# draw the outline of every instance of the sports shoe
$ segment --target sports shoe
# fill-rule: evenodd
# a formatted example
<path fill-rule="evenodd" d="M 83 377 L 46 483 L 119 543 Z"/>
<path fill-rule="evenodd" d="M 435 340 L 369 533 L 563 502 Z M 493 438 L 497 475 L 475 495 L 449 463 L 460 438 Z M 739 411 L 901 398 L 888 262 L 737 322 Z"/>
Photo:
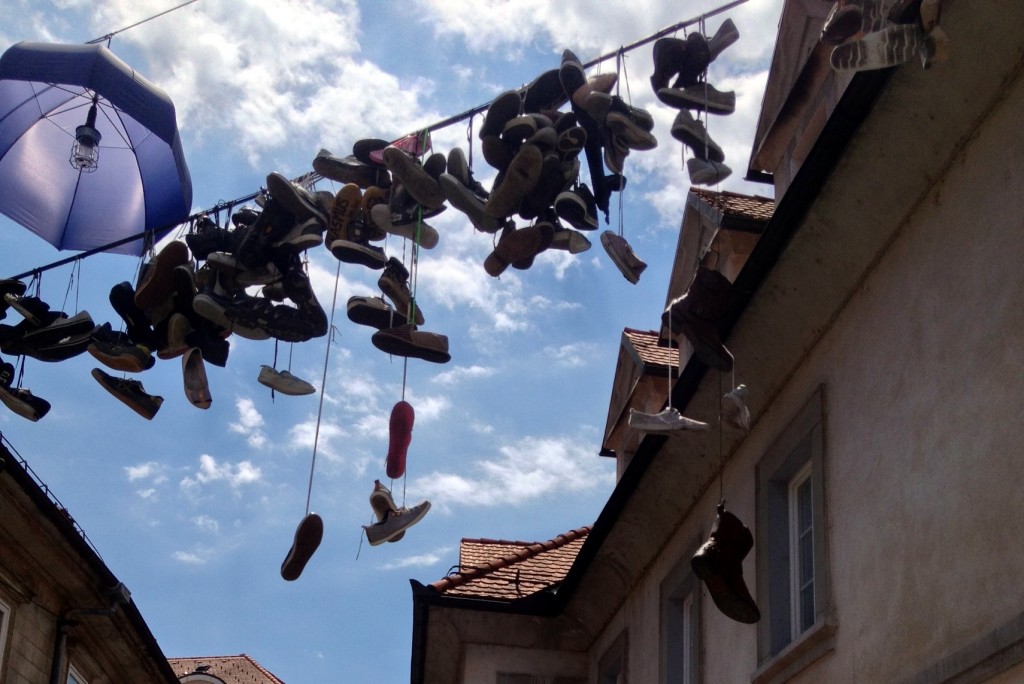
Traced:
<path fill-rule="evenodd" d="M 542 73 L 530 83 L 521 88 L 523 103 L 523 112 L 540 112 L 546 110 L 558 110 L 568 99 L 567 95 L 561 85 L 559 74 L 559 69 L 551 69 Z"/>
<path fill-rule="evenodd" d="M 493 277 L 498 277 L 511 265 L 515 263 L 530 261 L 548 246 L 544 244 L 544 234 L 538 226 L 529 226 L 517 229 L 512 223 L 504 228 L 494 249 L 484 262 L 485 271 Z"/>
<path fill-rule="evenodd" d="M 400 181 L 409 193 L 419 204 L 429 208 L 436 208 L 444 204 L 444 196 L 439 187 L 436 178 L 430 175 L 419 162 L 407 153 L 396 147 L 390 146 L 383 150 L 384 163 L 397 181 Z M 443 155 L 436 154 L 431 156 L 432 161 L 439 157 L 443 165 L 445 159 Z"/>
<path fill-rule="evenodd" d="M 148 348 L 133 343 L 129 340 L 121 341 L 115 341 L 99 338 L 94 334 L 91 342 L 86 350 L 95 358 L 109 368 L 120 371 L 137 373 L 150 369 L 155 365 L 155 360 Z"/>
<path fill-rule="evenodd" d="M 418 243 L 423 249 L 433 249 L 439 243 L 439 235 L 436 229 L 418 218 L 408 222 L 402 214 L 392 214 L 388 204 L 382 204 L 375 205 L 371 211 L 371 220 L 379 227 L 383 228 L 387 233 L 403 237 Z M 404 221 L 397 224 L 396 221 Z"/>
<path fill-rule="evenodd" d="M 669 407 L 656 414 L 641 412 L 631 408 L 629 413 L 628 424 L 630 428 L 645 432 L 670 432 L 684 430 L 706 430 L 710 428 L 709 424 L 682 416 L 678 409 Z"/>
<path fill-rule="evenodd" d="M 248 295 L 243 294 L 239 297 L 233 298 L 207 291 L 196 296 L 193 301 L 193 308 L 196 313 L 219 327 L 230 331 L 244 338 L 257 341 L 270 339 L 270 335 L 261 328 L 234 321 L 227 317 L 227 309 L 241 303 Z"/>
<path fill-rule="evenodd" d="M 722 613 L 734 620 L 748 624 L 756 623 L 760 618 L 760 612 L 743 579 L 742 561 L 753 547 L 753 536 L 749 529 L 731 512 L 725 511 L 724 501 L 717 506 L 717 516 L 708 540 L 695 554 L 691 560 L 691 566 L 696 576 L 704 582 L 715 604 Z"/>
<path fill-rule="evenodd" d="M 291 548 L 281 566 L 280 573 L 282 578 L 287 581 L 293 581 L 299 578 L 306 565 L 322 541 L 324 527 L 321 517 L 315 513 L 309 513 L 300 522 L 296 530 Z"/>
<path fill-rule="evenodd" d="M 280 393 L 291 396 L 302 396 L 315 393 L 316 389 L 312 384 L 292 374 L 288 370 L 279 371 L 267 365 L 262 365 L 258 378 L 258 382 Z"/>
<path fill-rule="evenodd" d="M 483 142 L 489 139 L 497 141 L 503 145 L 500 136 L 509 120 L 519 115 L 521 110 L 522 102 L 520 94 L 516 91 L 505 91 L 497 96 L 489 105 L 479 131 L 479 138 Z M 502 158 L 492 158 L 493 154 L 489 153 L 488 149 L 489 145 L 485 144 L 482 149 L 486 161 L 496 169 L 500 170 L 505 167 L 501 164 Z"/>
<path fill-rule="evenodd" d="M 278 240 L 270 244 L 272 248 L 284 249 L 292 253 L 298 253 L 320 245 L 323 241 L 323 235 L 325 231 L 325 224 L 315 218 L 310 218 L 303 222 L 296 221 L 288 231 Z"/>
<path fill-rule="evenodd" d="M 403 151 L 416 158 L 422 157 L 426 152 L 432 148 L 432 142 L 428 130 L 416 133 L 412 133 L 372 151 L 369 154 L 371 162 L 383 164 L 383 151 L 388 147 L 394 147 Z"/>
<path fill-rule="evenodd" d="M 410 527 L 416 524 L 426 515 L 431 505 L 429 501 L 424 501 L 411 508 L 403 507 L 388 513 L 383 521 L 367 526 L 363 526 L 368 540 L 371 546 L 375 546 L 396 539 Z"/>
<path fill-rule="evenodd" d="M 750 430 L 751 420 L 750 412 L 747 403 L 748 390 L 744 383 L 736 386 L 733 390 L 723 395 L 722 410 L 723 417 L 727 423 L 745 432 Z"/>
<path fill-rule="evenodd" d="M 887 68 L 903 64 L 918 55 L 924 41 L 924 36 L 918 24 L 894 24 L 837 46 L 832 51 L 830 61 L 833 69 L 839 72 L 854 72 Z"/>
<path fill-rule="evenodd" d="M 321 149 L 312 162 L 313 169 L 322 176 L 343 184 L 353 183 L 364 189 L 373 186 L 382 186 L 390 184 L 387 172 L 364 163 L 353 154 L 346 157 L 338 157 L 325 149 Z"/>
<path fill-rule="evenodd" d="M 718 330 L 719 322 L 731 304 L 733 293 L 733 284 L 720 272 L 700 265 L 686 293 L 669 303 L 662 315 L 662 324 L 674 335 L 682 334 L 690 341 L 698 358 L 708 366 L 728 373 L 733 367 L 733 356 L 721 341 Z"/>
<path fill-rule="evenodd" d="M 95 367 L 91 373 L 100 385 L 116 398 L 147 420 L 151 420 L 156 414 L 163 402 L 163 397 L 147 394 L 141 382 L 114 377 Z"/>
<path fill-rule="evenodd" d="M 536 185 L 541 175 L 543 160 L 543 155 L 537 146 L 530 144 L 524 144 L 515 155 L 509 165 L 496 181 L 484 206 L 484 212 L 495 218 L 502 219 L 512 215 L 525 197 Z"/>
<path fill-rule="evenodd" d="M 390 355 L 421 359 L 432 363 L 448 363 L 451 358 L 448 347 L 448 338 L 444 335 L 417 330 L 411 324 L 407 324 L 393 328 L 381 330 L 373 334 L 371 341 L 377 348 Z"/>
<path fill-rule="evenodd" d="M 733 21 L 729 18 L 727 18 L 712 37 L 707 40 L 709 52 L 709 59 L 713 62 L 726 48 L 730 46 L 738 40 L 740 36 L 739 32 Z"/>
<path fill-rule="evenodd" d="M 487 195 L 482 196 L 466 185 L 455 176 L 445 172 L 439 178 L 439 185 L 451 206 L 466 215 L 476 230 L 486 233 L 495 233 L 499 227 L 499 220 L 487 214 L 484 208 Z"/>
<path fill-rule="evenodd" d="M 157 351 L 157 357 L 164 361 L 181 356 L 189 350 L 188 336 L 193 330 L 192 324 L 188 317 L 182 313 L 176 312 L 171 314 L 166 327 L 166 345 Z M 194 313 L 193 305 L 194 297 L 189 303 L 189 310 Z"/>
<path fill-rule="evenodd" d="M 187 263 L 189 259 L 189 253 L 188 248 L 184 242 L 174 241 L 165 246 L 143 270 L 138 286 L 135 290 L 134 301 L 136 306 L 144 310 L 153 310 L 160 306 L 173 292 L 173 269 L 178 266 Z"/>
<path fill-rule="evenodd" d="M 408 447 L 411 443 L 415 414 L 412 405 L 405 401 L 399 401 L 394 406 L 390 415 L 389 424 L 389 445 L 386 460 L 386 472 L 389 478 L 394 479 L 402 477 L 405 472 Z"/>
<path fill-rule="evenodd" d="M 398 512 L 399 508 L 395 503 L 389 489 L 375 479 L 374 488 L 369 497 L 369 501 L 378 523 L 381 523 L 390 515 Z M 404 530 L 397 534 L 388 538 L 387 542 L 396 542 L 403 538 L 405 533 Z"/>
<path fill-rule="evenodd" d="M 597 215 L 597 206 L 594 196 L 587 185 L 582 184 L 577 187 L 559 194 L 554 203 L 554 209 L 558 217 L 579 230 L 596 230 L 599 226 Z"/>
<path fill-rule="evenodd" d="M 589 250 L 592 246 L 591 242 L 581 233 L 573 229 L 561 227 L 554 230 L 550 248 L 569 252 L 571 254 L 578 254 Z"/>
<path fill-rule="evenodd" d="M 837 4 L 833 7 L 826 19 L 822 29 L 821 40 L 825 44 L 838 45 L 854 37 L 861 29 L 864 17 L 862 8 L 859 4 L 849 3 L 844 5 Z"/>
<path fill-rule="evenodd" d="M 333 206 L 325 244 L 335 257 L 343 262 L 363 265 L 373 269 L 382 269 L 387 261 L 383 249 L 369 244 L 370 231 L 366 229 L 366 217 L 363 209 L 363 198 L 356 184 L 348 184 L 338 191 Z M 362 231 L 357 226 L 357 218 L 361 221 Z"/>
<path fill-rule="evenodd" d="M 698 157 L 693 157 L 688 159 L 686 164 L 688 173 L 691 183 L 698 185 L 713 185 L 722 181 L 731 175 L 732 171 L 730 167 L 723 163 L 702 159 Z"/>
<path fill-rule="evenodd" d="M 113 308 L 126 324 L 126 332 L 131 340 L 152 349 L 157 347 L 158 342 L 148 314 L 134 303 L 135 291 L 130 282 L 124 281 L 112 287 L 109 294 L 109 300 Z"/>
<path fill-rule="evenodd" d="M 367 296 L 353 296 L 347 302 L 347 317 L 356 324 L 369 326 L 380 330 L 400 326 L 408 323 L 407 317 L 393 308 L 381 297 Z"/>
<path fill-rule="evenodd" d="M 322 225 L 327 225 L 328 219 L 317 200 L 309 191 L 290 181 L 281 174 L 274 172 L 266 176 L 266 188 L 270 194 L 284 210 L 291 214 L 296 222 L 304 222 L 311 218 L 316 218 Z"/>
<path fill-rule="evenodd" d="M 648 265 L 637 257 L 628 243 L 623 237 L 612 231 L 606 229 L 601 236 L 601 243 L 607 253 L 621 273 L 630 283 L 635 284 L 639 281 L 640 276 Z"/>
<path fill-rule="evenodd" d="M 12 388 L 8 386 L 0 385 L 0 401 L 13 412 L 31 421 L 36 422 L 47 414 L 51 407 L 48 401 L 33 395 L 30 390 L 23 388 Z"/>
<path fill-rule="evenodd" d="M 706 37 L 698 32 L 692 32 L 685 39 L 686 49 L 682 60 L 678 65 L 678 76 L 671 87 L 677 88 L 686 87 L 696 84 L 709 65 L 711 59 L 709 46 Z"/>
<path fill-rule="evenodd" d="M 662 88 L 667 87 L 672 77 L 679 73 L 679 66 L 686 60 L 686 44 L 685 40 L 672 36 L 668 36 L 657 39 L 653 46 L 653 57 L 654 71 L 650 79 L 652 89 L 656 92 Z"/>
<path fill-rule="evenodd" d="M 484 202 L 490 193 L 475 179 L 467 160 L 465 154 L 461 148 L 456 147 L 451 149 L 447 158 L 446 169 L 446 173 L 458 180 L 460 184 L 479 197 Z M 440 174 L 438 177 L 439 183 L 441 177 L 445 174 Z"/>
<path fill-rule="evenodd" d="M 710 84 L 705 82 L 684 88 L 663 88 L 657 92 L 658 99 L 667 105 L 674 108 L 706 111 L 713 114 L 725 115 L 735 112 L 735 91 L 719 91 Z"/>
<path fill-rule="evenodd" d="M 209 390 L 207 377 L 201 351 L 197 348 L 191 348 L 182 356 L 182 370 L 185 394 L 190 403 L 200 409 L 208 409 L 212 403 L 212 397 Z"/>
<path fill-rule="evenodd" d="M 397 258 L 391 257 L 378 281 L 378 287 L 390 298 L 396 309 L 407 317 L 411 314 L 416 325 L 423 325 L 425 320 L 421 309 L 414 300 L 408 285 L 409 272 Z"/>
<path fill-rule="evenodd" d="M 715 162 L 723 162 L 725 157 L 723 151 L 710 137 L 703 124 L 698 120 L 686 109 L 681 109 L 676 116 L 671 128 L 671 136 L 691 148 L 694 155 L 699 158 Z"/>

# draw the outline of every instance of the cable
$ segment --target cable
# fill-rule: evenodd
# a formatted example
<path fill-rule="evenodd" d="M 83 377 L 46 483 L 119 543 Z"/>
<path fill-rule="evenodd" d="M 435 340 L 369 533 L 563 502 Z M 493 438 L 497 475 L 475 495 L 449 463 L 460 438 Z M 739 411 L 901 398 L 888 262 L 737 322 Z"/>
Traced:
<path fill-rule="evenodd" d="M 110 39 L 117 34 L 138 26 L 149 21 L 194 3 L 199 0 L 189 0 L 179 5 L 142 20 L 118 30 L 107 34 L 98 38 L 89 41 L 85 44 L 95 44 L 105 40 L 109 43 Z"/>

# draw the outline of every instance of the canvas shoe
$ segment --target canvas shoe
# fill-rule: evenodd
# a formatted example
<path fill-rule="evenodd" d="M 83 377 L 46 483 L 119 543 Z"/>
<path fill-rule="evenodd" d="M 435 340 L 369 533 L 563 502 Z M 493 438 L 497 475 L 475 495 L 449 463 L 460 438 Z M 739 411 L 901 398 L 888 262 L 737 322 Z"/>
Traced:
<path fill-rule="evenodd" d="M 312 301 L 297 308 L 281 304 L 272 306 L 269 317 L 265 325 L 266 330 L 273 338 L 286 342 L 303 342 L 326 334 L 328 325 L 326 315 L 318 303 Z"/>
<path fill-rule="evenodd" d="M 399 511 L 399 507 L 395 503 L 389 489 L 375 479 L 374 488 L 370 495 L 369 500 L 370 504 L 378 523 L 382 523 L 390 515 Z M 403 538 L 405 533 L 404 530 L 386 540 L 389 542 L 396 542 Z"/>
<path fill-rule="evenodd" d="M 389 421 L 389 445 L 386 460 L 386 472 L 389 478 L 398 479 L 404 475 L 406 468 L 407 451 L 411 443 L 415 414 L 412 405 L 405 401 L 399 401 L 393 407 Z"/>
<path fill-rule="evenodd" d="M 709 46 L 706 37 L 698 32 L 692 32 L 685 39 L 686 49 L 683 59 L 678 65 L 678 75 L 673 83 L 672 87 L 679 88 L 690 86 L 696 84 L 707 69 L 711 59 Z"/>
<path fill-rule="evenodd" d="M 379 545 L 387 541 L 395 540 L 409 528 L 419 522 L 430 509 L 430 501 L 424 501 L 410 508 L 403 507 L 388 513 L 383 521 L 369 526 L 364 526 L 364 530 L 371 546 Z"/>
<path fill-rule="evenodd" d="M 540 177 L 543 164 L 543 156 L 539 148 L 534 145 L 524 144 L 519 150 L 492 190 L 484 206 L 484 211 L 493 218 L 503 219 L 515 213 L 523 198 L 534 188 Z"/>
<path fill-rule="evenodd" d="M 100 385 L 116 398 L 127 406 L 149 421 L 155 416 L 163 402 L 163 397 L 147 394 L 141 382 L 114 377 L 95 367 L 91 373 Z"/>
<path fill-rule="evenodd" d="M 387 233 L 383 228 L 377 227 L 369 217 L 374 207 L 380 204 L 389 205 L 389 192 L 383 188 L 378 186 L 372 186 L 364 189 L 360 207 L 363 217 L 367 219 L 365 223 L 365 234 L 361 233 L 355 237 L 360 238 L 365 238 L 370 241 L 379 241 L 383 240 L 387 237 Z M 360 225 L 352 224 L 358 229 Z"/>
<path fill-rule="evenodd" d="M 143 310 L 153 310 L 160 306 L 171 294 L 173 290 L 172 272 L 174 268 L 189 261 L 189 253 L 187 245 L 183 242 L 173 241 L 165 246 L 143 270 L 139 283 L 135 290 L 134 303 Z"/>
<path fill-rule="evenodd" d="M 92 356 L 109 368 L 120 371 L 137 373 L 150 369 L 155 365 L 155 360 L 149 349 L 141 345 L 137 345 L 126 339 L 119 339 L 111 334 L 111 338 L 104 338 L 93 333 L 92 342 L 88 345 L 87 350 Z"/>
<path fill-rule="evenodd" d="M 359 186 L 353 183 L 349 183 L 340 188 L 333 201 L 326 232 L 325 245 L 329 251 L 334 242 L 340 240 L 349 240 L 349 225 L 361 206 L 362 200 L 362 194 Z"/>
<path fill-rule="evenodd" d="M 572 50 L 567 49 L 563 51 L 559 69 L 559 76 L 564 92 L 579 106 L 575 101 L 576 94 L 583 87 L 587 85 L 588 81 L 582 63 Z M 586 92 L 590 92 L 589 88 Z"/>
<path fill-rule="evenodd" d="M 568 97 L 561 85 L 559 74 L 559 69 L 551 69 L 542 73 L 530 83 L 521 89 L 524 112 L 540 112 L 546 110 L 557 110 L 568 101 Z"/>
<path fill-rule="evenodd" d="M 0 321 L 5 317 L 7 308 L 10 306 L 6 298 L 8 294 L 15 297 L 19 297 L 23 296 L 27 289 L 26 284 L 16 279 L 0 279 Z"/>
<path fill-rule="evenodd" d="M 636 256 L 628 242 L 621 236 L 612 231 L 608 230 L 602 233 L 601 238 L 602 245 L 607 253 L 621 273 L 630 283 L 635 284 L 639 281 L 640 276 L 648 265 Z"/>
<path fill-rule="evenodd" d="M 841 72 L 853 72 L 894 67 L 908 61 L 918 55 L 924 42 L 924 37 L 919 26 L 915 24 L 894 24 L 837 46 L 833 50 L 830 57 L 830 62 L 834 70 Z"/>
<path fill-rule="evenodd" d="M 187 315 L 179 312 L 174 312 L 167 321 L 166 334 L 167 340 L 166 345 L 157 351 L 157 357 L 164 361 L 181 356 L 192 346 L 188 342 L 188 336 L 193 330 L 192 324 Z M 194 313 L 191 300 L 189 303 L 190 311 Z"/>
<path fill-rule="evenodd" d="M 484 211 L 487 194 L 481 195 L 455 176 L 448 173 L 440 175 L 439 184 L 451 206 L 466 215 L 476 230 L 486 233 L 496 233 L 499 227 L 499 220 Z"/>
<path fill-rule="evenodd" d="M 614 173 L 619 174 L 623 174 L 624 163 L 630 152 L 630 148 L 617 136 L 611 135 L 609 131 L 605 128 L 604 158 L 604 162 L 608 169 Z"/>
<path fill-rule="evenodd" d="M 708 83 L 704 82 L 684 88 L 664 88 L 656 92 L 658 99 L 667 105 L 674 108 L 706 111 L 713 114 L 723 115 L 733 113 L 735 109 L 735 91 L 722 92 L 718 90 Z"/>
<path fill-rule="evenodd" d="M 667 36 L 657 39 L 653 46 L 653 57 L 654 71 L 650 78 L 650 82 L 654 92 L 668 86 L 671 78 L 679 73 L 679 65 L 685 61 L 687 48 L 685 40 L 672 36 Z"/>
<path fill-rule="evenodd" d="M 388 141 L 381 139 L 369 138 L 357 140 L 353 145 L 353 155 L 359 161 L 371 167 L 387 172 L 381 156 L 381 151 L 390 144 Z"/>
<path fill-rule="evenodd" d="M 529 114 L 524 114 L 511 118 L 505 125 L 500 136 L 504 142 L 514 149 L 520 145 L 537 131 L 537 122 L 533 116 Z"/>
<path fill-rule="evenodd" d="M 554 203 L 554 209 L 559 218 L 565 221 L 575 228 L 582 230 L 596 230 L 599 226 L 596 202 L 592 193 L 587 185 L 581 183 L 578 187 L 563 192 L 558 195 Z"/>
<path fill-rule="evenodd" d="M 303 222 L 296 221 L 288 231 L 278 240 L 270 244 L 272 248 L 285 250 L 291 253 L 296 253 L 304 251 L 322 244 L 326 225 L 315 218 L 310 218 Z"/>
<path fill-rule="evenodd" d="M 506 270 L 509 265 L 530 261 L 547 247 L 544 243 L 544 234 L 541 228 L 534 226 L 529 226 L 517 229 L 514 225 L 510 224 L 504 228 L 494 249 L 484 262 L 485 271 L 493 277 L 498 277 Z"/>
<path fill-rule="evenodd" d="M 352 183 L 364 189 L 373 186 L 385 187 L 391 184 L 387 172 L 364 163 L 354 155 L 343 157 L 337 157 L 327 150 L 322 148 L 312 162 L 313 169 L 323 177 L 344 184 Z"/>
<path fill-rule="evenodd" d="M 112 307 L 126 324 L 126 332 L 132 341 L 146 346 L 151 349 L 156 348 L 158 341 L 147 313 L 135 305 L 134 299 L 135 295 L 134 289 L 130 282 L 124 281 L 112 287 L 108 297 Z"/>
<path fill-rule="evenodd" d="M 371 211 L 371 220 L 379 227 L 383 228 L 387 233 L 406 238 L 415 242 L 425 249 L 432 249 L 438 245 L 439 235 L 436 229 L 418 218 L 411 221 L 405 221 L 401 214 L 393 214 L 387 204 L 377 204 Z M 404 221 L 398 225 L 395 220 Z"/>
<path fill-rule="evenodd" d="M 473 193 L 483 201 L 485 201 L 489 193 L 474 177 L 465 154 L 461 148 L 455 147 L 449 153 L 446 165 L 446 174 L 443 173 L 438 176 L 439 183 L 442 176 L 447 174 L 456 179 L 466 188 Z"/>
<path fill-rule="evenodd" d="M 288 370 L 279 371 L 267 365 L 262 365 L 257 379 L 259 383 L 285 395 L 294 396 L 302 396 L 315 393 L 316 389 L 312 384 L 292 374 Z"/>
<path fill-rule="evenodd" d="M 201 409 L 208 409 L 212 403 L 212 397 L 209 390 L 207 377 L 201 351 L 197 348 L 191 348 L 182 356 L 182 368 L 185 396 L 191 404 Z"/>
<path fill-rule="evenodd" d="M 393 308 L 381 297 L 367 296 L 353 296 L 347 302 L 347 316 L 354 323 L 371 327 L 381 330 L 394 327 L 408 323 L 408 319 Z"/>
<path fill-rule="evenodd" d="M 691 148 L 694 156 L 714 162 L 723 162 L 725 157 L 721 148 L 711 139 L 702 123 L 698 120 L 686 109 L 681 109 L 676 116 L 671 128 L 671 136 Z"/>
<path fill-rule="evenodd" d="M 735 43 L 740 37 L 739 31 L 731 19 L 727 18 L 712 37 L 707 40 L 709 52 L 709 58 L 712 62 L 728 47 Z"/>
<path fill-rule="evenodd" d="M 193 301 L 193 308 L 196 314 L 218 326 L 244 338 L 257 341 L 270 339 L 270 334 L 258 327 L 249 326 L 239 322 L 234 321 L 227 317 L 227 309 L 240 303 L 247 295 L 243 294 L 240 300 L 210 291 L 196 295 Z"/>
<path fill-rule="evenodd" d="M 396 180 L 400 181 L 417 203 L 429 208 L 436 208 L 444 204 L 444 196 L 439 187 L 435 178 L 414 158 L 405 152 L 392 146 L 384 149 L 383 154 L 384 162 Z M 431 155 L 431 160 L 438 158 L 444 163 L 444 155 Z"/>
<path fill-rule="evenodd" d="M 300 522 L 297 528 L 293 539 L 293 543 L 280 568 L 281 577 L 287 581 L 293 581 L 299 578 L 306 565 L 321 543 L 324 529 L 322 519 L 317 513 L 309 513 Z"/>
<path fill-rule="evenodd" d="M 743 383 L 736 386 L 733 390 L 723 395 L 722 410 L 723 417 L 727 423 L 745 432 L 750 430 L 751 420 L 750 411 L 747 404 L 748 389 Z"/>
<path fill-rule="evenodd" d="M 521 95 L 516 91 L 505 91 L 497 96 L 488 107 L 479 131 L 479 137 L 482 141 L 487 137 L 499 137 L 508 122 L 520 114 L 522 105 Z"/>
<path fill-rule="evenodd" d="M 378 285 L 384 294 L 390 298 L 396 309 L 408 318 L 409 312 L 414 309 L 412 315 L 416 325 L 423 325 L 425 320 L 421 309 L 414 300 L 408 285 L 409 272 L 397 258 L 391 257 L 378 281 Z"/>
<path fill-rule="evenodd" d="M 753 536 L 749 529 L 733 514 L 725 510 L 724 502 L 717 505 L 717 516 L 708 539 L 691 559 L 691 567 L 694 573 L 705 585 L 715 604 L 722 613 L 734 620 L 747 624 L 756 623 L 760 618 L 760 612 L 743 579 L 742 561 L 753 547 Z"/>
<path fill-rule="evenodd" d="M 691 183 L 698 185 L 713 185 L 719 183 L 729 176 L 732 172 L 730 167 L 723 163 L 710 161 L 697 157 L 693 157 L 687 160 L 687 170 Z"/>
<path fill-rule="evenodd" d="M 299 185 L 290 181 L 281 174 L 274 172 L 266 176 L 266 188 L 270 194 L 284 210 L 291 214 L 296 222 L 304 222 L 312 218 L 316 219 L 324 225 L 328 224 L 328 219 L 314 195 Z"/>
<path fill-rule="evenodd" d="M 629 427 L 635 430 L 651 433 L 670 432 L 685 430 L 706 430 L 710 428 L 709 424 L 682 416 L 678 410 L 673 407 L 669 407 L 656 414 L 641 412 L 631 408 L 629 413 L 628 422 Z"/>
<path fill-rule="evenodd" d="M 448 338 L 444 335 L 417 330 L 410 324 L 382 330 L 373 334 L 371 341 L 377 348 L 390 355 L 411 358 L 416 358 L 435 363 L 448 363 L 451 358 L 448 346 Z"/>
<path fill-rule="evenodd" d="M 33 395 L 30 390 L 23 388 L 12 388 L 8 386 L 0 385 L 0 401 L 12 411 L 18 415 L 31 421 L 36 422 L 47 414 L 51 407 L 48 401 Z"/>
<path fill-rule="evenodd" d="M 718 330 L 720 321 L 731 304 L 733 293 L 732 283 L 721 273 L 700 265 L 686 293 L 669 303 L 662 315 L 662 325 L 674 334 L 683 334 L 689 341 L 699 359 L 708 366 L 728 373 L 733 367 L 733 356 L 721 341 Z"/>
<path fill-rule="evenodd" d="M 553 235 L 550 248 L 565 251 L 567 251 L 572 254 L 577 254 L 589 250 L 592 246 L 591 242 L 581 233 L 575 230 L 568 228 L 561 227 L 555 229 Z"/>

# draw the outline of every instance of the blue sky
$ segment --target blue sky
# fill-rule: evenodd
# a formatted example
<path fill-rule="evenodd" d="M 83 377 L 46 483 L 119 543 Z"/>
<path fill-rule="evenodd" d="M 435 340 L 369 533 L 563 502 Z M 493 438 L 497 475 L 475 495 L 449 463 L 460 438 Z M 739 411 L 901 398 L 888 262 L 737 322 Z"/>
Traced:
<path fill-rule="evenodd" d="M 38 424 L 0 410 L 0 430 L 82 525 L 112 571 L 127 585 L 167 657 L 249 654 L 289 684 L 407 680 L 412 630 L 409 579 L 434 582 L 456 564 L 461 537 L 536 541 L 594 521 L 614 486 L 614 462 L 598 456 L 622 328 L 657 328 L 688 185 L 680 144 L 668 134 L 675 112 L 657 101 L 650 87 L 650 47 L 628 54 L 619 88 L 654 116 L 658 149 L 629 155 L 622 212 L 613 198 L 611 223 L 588 235 L 594 248 L 577 256 L 547 251 L 531 269 L 490 278 L 481 266 L 493 244 L 453 208 L 431 221 L 441 234 L 439 246 L 420 255 L 418 293 L 428 330 L 449 336 L 452 361 L 444 366 L 410 359 L 404 396 L 417 411 L 406 478 L 392 484 L 398 502 L 432 501 L 432 511 L 399 542 L 370 548 L 362 539 L 374 478 L 383 479 L 390 409 L 402 396 L 403 364 L 372 347 L 370 332 L 345 318 L 345 302 L 351 296 L 377 294 L 377 271 L 342 263 L 311 504 L 325 521 L 324 541 L 299 580 L 288 584 L 277 574 L 305 508 L 319 395 L 275 398 L 255 380 L 261 365 L 273 362 L 274 344 L 233 338 L 227 368 L 207 367 L 214 405 L 204 412 L 187 403 L 178 358 L 136 377 L 166 401 L 153 421 L 145 421 L 106 393 L 89 374 L 99 364 L 88 354 L 54 365 L 28 359 L 23 384 L 54 407 Z M 344 155 L 362 137 L 394 138 L 486 102 L 559 64 L 562 49 L 571 48 L 585 61 L 719 5 L 711 0 L 671 3 L 647 1 L 594 3 L 418 0 L 404 3 L 241 0 L 203 0 L 114 37 L 111 49 L 174 99 L 198 210 L 257 191 L 270 171 L 293 177 L 306 173 L 321 146 Z M 743 182 L 782 0 L 752 0 L 707 24 L 709 34 L 729 15 L 742 37 L 710 66 L 708 80 L 720 90 L 737 90 L 737 112 L 708 122 L 734 173 L 719 189 L 770 195 L 771 187 Z M 5 0 L 0 49 L 22 40 L 82 43 L 176 5 L 160 1 Z M 121 323 L 106 299 L 112 284 L 136 278 L 138 259 L 101 254 L 81 261 L 80 273 L 65 267 L 43 274 L 42 296 L 54 309 L 89 311 L 96 322 Z M 7 277 L 68 256 L 1 216 L 0 275 Z M 626 237 L 649 266 L 636 286 L 623 279 L 600 246 L 599 231 L 617 228 L 620 216 Z M 321 387 L 327 340 L 279 348 L 279 365 Z M 330 307 L 338 262 L 322 247 L 309 251 L 310 270 L 320 303 Z M 465 123 L 434 133 L 435 151 L 467 146 Z M 495 175 L 475 148 L 475 175 L 488 186 Z M 390 255 L 403 255 L 400 237 L 383 245 Z"/>

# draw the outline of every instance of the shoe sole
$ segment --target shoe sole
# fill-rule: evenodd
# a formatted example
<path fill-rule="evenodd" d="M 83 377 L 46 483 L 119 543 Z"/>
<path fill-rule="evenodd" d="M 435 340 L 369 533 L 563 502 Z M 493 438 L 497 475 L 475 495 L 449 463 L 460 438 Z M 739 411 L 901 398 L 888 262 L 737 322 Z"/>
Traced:
<path fill-rule="evenodd" d="M 287 581 L 293 581 L 298 579 L 310 559 L 321 543 L 323 534 L 323 522 L 320 516 L 315 513 L 309 513 L 300 523 L 296 530 L 292 546 L 283 563 L 280 570 L 281 577 Z"/>
<path fill-rule="evenodd" d="M 115 379 L 99 369 L 92 369 L 91 374 L 103 388 L 107 390 L 110 394 L 144 418 L 150 421 L 155 416 L 163 402 L 161 397 L 150 395 L 156 405 L 153 407 L 149 407 L 135 400 L 130 396 L 119 392 L 116 386 Z"/>
<path fill-rule="evenodd" d="M 454 175 L 443 173 L 439 179 L 439 184 L 450 204 L 468 217 L 475 229 L 481 232 L 492 234 L 498 231 L 499 225 L 498 220 L 484 211 L 484 201 L 479 197 Z"/>

